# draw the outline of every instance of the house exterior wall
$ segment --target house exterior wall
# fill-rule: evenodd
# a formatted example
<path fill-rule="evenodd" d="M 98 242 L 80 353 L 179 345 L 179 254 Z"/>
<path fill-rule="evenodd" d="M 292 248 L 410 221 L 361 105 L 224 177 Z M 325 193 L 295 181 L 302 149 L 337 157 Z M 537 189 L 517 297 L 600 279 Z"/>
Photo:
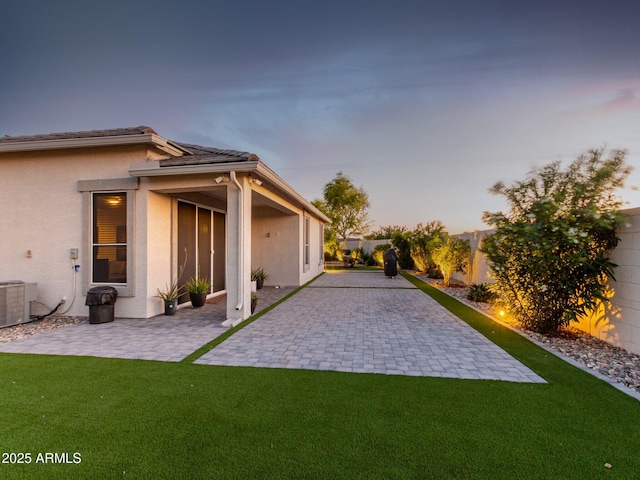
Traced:
<path fill-rule="evenodd" d="M 586 316 L 578 323 L 573 324 L 578 328 L 614 345 L 622 347 L 631 352 L 640 354 L 640 208 L 624 210 L 629 223 L 618 232 L 621 240 L 615 250 L 609 253 L 611 260 L 619 266 L 615 270 L 616 280 L 609 280 L 611 302 Z M 483 239 L 494 230 L 470 233 L 453 236 L 470 240 L 471 248 L 471 267 L 466 275 L 456 274 L 454 278 L 467 284 L 474 283 L 493 283 L 485 256 L 479 250 Z"/>
<path fill-rule="evenodd" d="M 84 306 L 86 292 L 82 281 L 85 265 L 83 259 L 88 258 L 83 211 L 84 196 L 78 189 L 78 180 L 127 178 L 129 165 L 133 162 L 146 160 L 148 150 L 143 146 L 133 146 L 16 153 L 0 153 L 0 164 L 2 171 L 0 178 L 0 201 L 3 206 L 3 221 L 7 227 L 0 229 L 0 260 L 2 280 L 19 280 L 38 283 L 38 301 L 45 305 L 32 302 L 32 314 L 45 314 L 66 296 L 66 303 L 58 310 L 69 315 L 88 315 L 88 307 Z M 116 315 L 128 310 L 132 298 L 118 298 L 115 310 Z M 70 258 L 70 248 L 79 248 L 79 272 L 75 274 Z"/>
<path fill-rule="evenodd" d="M 309 218 L 309 263 L 305 266 L 304 257 L 304 246 L 300 244 L 302 247 L 299 256 L 302 269 L 300 270 L 299 283 L 301 285 L 311 280 L 324 271 L 323 236 L 322 224 L 312 216 L 305 213 L 300 218 L 300 238 L 304 238 L 305 218 Z"/>
<path fill-rule="evenodd" d="M 253 247 L 252 262 L 252 269 L 263 267 L 269 276 L 264 285 L 298 286 L 300 265 L 298 259 L 299 244 L 298 229 L 299 215 L 284 215 L 272 209 L 262 209 L 262 212 L 255 212 L 252 230 L 252 243 Z"/>
<path fill-rule="evenodd" d="M 254 191 L 270 202 L 279 204 L 276 209 L 266 206 L 254 208 L 252 230 L 252 269 L 263 267 L 269 275 L 265 285 L 296 286 L 302 285 L 324 271 L 324 266 L 322 224 L 317 218 L 302 209 L 262 187 L 253 185 Z M 309 219 L 309 264 L 305 265 L 304 251 L 305 219 Z"/>
<path fill-rule="evenodd" d="M 119 293 L 115 307 L 116 317 L 147 318 L 164 312 L 163 302 L 156 296 L 158 288 L 163 288 L 177 277 L 177 200 L 183 198 L 226 213 L 226 283 L 230 308 L 229 317 L 238 320 L 248 318 L 250 307 L 250 272 L 252 267 L 262 266 L 271 274 L 267 284 L 298 285 L 322 272 L 320 221 L 310 214 L 310 266 L 304 267 L 302 240 L 305 211 L 292 198 L 279 194 L 252 181 L 250 176 L 238 172 L 237 179 L 243 189 L 241 194 L 231 182 L 217 184 L 211 174 L 190 174 L 131 177 L 131 165 L 146 163 L 158 156 L 143 143 L 112 146 L 12 153 L 0 152 L 0 199 L 5 227 L 0 230 L 0 281 L 19 280 L 38 283 L 37 303 L 32 301 L 32 315 L 46 314 L 64 298 L 66 302 L 56 313 L 72 316 L 88 316 L 89 309 L 84 302 L 90 285 L 91 247 L 91 192 L 107 185 L 106 191 L 127 191 L 128 206 L 127 231 L 130 243 L 127 276 L 130 283 L 125 287 L 117 286 Z M 275 215 L 253 218 L 252 197 L 257 190 Z M 69 253 L 72 248 L 79 250 L 78 271 L 74 269 Z M 243 308 L 234 311 L 242 298 Z M 239 194 L 243 205 L 239 211 Z"/>
<path fill-rule="evenodd" d="M 144 249 L 146 261 L 143 265 L 138 265 L 139 278 L 138 291 L 146 294 L 146 309 L 142 317 L 157 315 L 164 311 L 164 302 L 157 297 L 158 289 L 164 289 L 176 279 L 178 275 L 177 268 L 178 260 L 171 254 L 175 254 L 177 247 L 177 236 L 172 234 L 176 231 L 177 215 L 177 200 L 168 196 L 145 190 L 139 201 L 146 201 L 145 218 L 138 218 L 138 228 L 144 232 L 140 232 L 136 248 Z M 176 245 L 171 244 L 175 239 Z M 138 252 L 141 257 L 143 252 Z"/>

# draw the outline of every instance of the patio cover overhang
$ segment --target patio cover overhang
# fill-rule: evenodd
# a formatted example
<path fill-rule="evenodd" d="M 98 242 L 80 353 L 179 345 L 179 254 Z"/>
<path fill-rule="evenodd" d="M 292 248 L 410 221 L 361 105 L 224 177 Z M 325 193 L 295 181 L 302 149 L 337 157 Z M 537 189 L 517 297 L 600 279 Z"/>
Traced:
<path fill-rule="evenodd" d="M 323 223 L 328 224 L 332 221 L 317 208 L 298 193 L 275 173 L 255 156 L 251 159 L 232 162 L 223 162 L 207 163 L 205 159 L 194 159 L 188 156 L 156 161 L 148 161 L 131 165 L 129 173 L 132 177 L 147 177 L 216 174 L 224 175 L 233 172 L 246 174 L 253 178 L 266 183 L 266 187 L 318 218 Z"/>
<path fill-rule="evenodd" d="M 226 263 L 227 317 L 226 326 L 234 326 L 250 316 L 251 292 L 251 259 L 252 245 L 251 234 L 253 206 L 268 206 L 285 214 L 292 215 L 295 209 L 317 218 L 319 222 L 325 224 L 330 223 L 330 219 L 298 193 L 254 155 L 233 151 L 234 160 L 229 161 L 229 155 L 200 155 L 177 157 L 161 160 L 144 162 L 131 165 L 129 173 L 132 177 L 139 178 L 169 177 L 178 178 L 205 178 L 207 186 L 201 185 L 202 192 L 225 200 L 227 220 L 227 248 Z M 172 182 L 168 182 L 164 187 L 166 193 L 179 194 L 180 188 L 169 191 Z M 181 184 L 177 181 L 176 186 Z"/>

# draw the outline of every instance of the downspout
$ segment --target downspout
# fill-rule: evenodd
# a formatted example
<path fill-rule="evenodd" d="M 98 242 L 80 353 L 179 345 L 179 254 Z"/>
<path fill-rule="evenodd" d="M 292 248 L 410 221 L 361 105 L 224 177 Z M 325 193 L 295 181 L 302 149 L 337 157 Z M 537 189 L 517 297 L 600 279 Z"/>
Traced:
<path fill-rule="evenodd" d="M 243 189 L 237 179 L 235 171 L 230 171 L 230 179 L 239 190 L 238 205 L 239 222 L 238 223 L 239 250 L 238 273 L 238 302 L 235 309 L 240 311 L 243 307 L 244 287 L 244 265 L 243 252 L 244 248 L 243 209 Z"/>

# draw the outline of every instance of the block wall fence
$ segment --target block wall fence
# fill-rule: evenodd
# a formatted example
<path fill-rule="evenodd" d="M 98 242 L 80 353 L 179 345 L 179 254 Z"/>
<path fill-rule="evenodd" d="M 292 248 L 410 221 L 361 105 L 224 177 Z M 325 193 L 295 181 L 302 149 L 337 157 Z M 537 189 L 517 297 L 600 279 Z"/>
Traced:
<path fill-rule="evenodd" d="M 621 240 L 615 250 L 609 253 L 611 260 L 619 266 L 615 270 L 616 280 L 609 280 L 611 302 L 581 319 L 579 323 L 573 324 L 578 328 L 613 345 L 619 346 L 633 353 L 640 354 L 640 207 L 623 211 L 628 219 L 627 226 L 620 229 L 618 233 Z M 468 240 L 471 247 L 469 266 L 465 274 L 455 274 L 452 278 L 468 285 L 474 283 L 492 283 L 489 268 L 483 253 L 479 251 L 486 236 L 494 231 L 487 230 L 460 234 L 452 236 Z"/>

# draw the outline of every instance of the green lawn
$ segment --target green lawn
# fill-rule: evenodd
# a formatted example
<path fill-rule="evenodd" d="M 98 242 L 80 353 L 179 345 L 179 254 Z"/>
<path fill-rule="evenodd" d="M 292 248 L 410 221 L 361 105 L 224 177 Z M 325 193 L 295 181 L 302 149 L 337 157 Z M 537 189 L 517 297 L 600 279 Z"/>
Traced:
<path fill-rule="evenodd" d="M 8 453 L 31 453 L 31 464 L 0 464 L 0 478 L 196 478 L 456 478 L 559 479 L 638 478 L 640 470 L 640 403 L 590 375 L 571 366 L 476 312 L 416 280 L 411 280 L 549 381 L 548 385 L 274 369 L 216 367 L 177 363 L 70 357 L 0 354 L 0 436 L 4 461 L 10 459 Z M 80 464 L 36 463 L 38 453 L 80 454 Z"/>

